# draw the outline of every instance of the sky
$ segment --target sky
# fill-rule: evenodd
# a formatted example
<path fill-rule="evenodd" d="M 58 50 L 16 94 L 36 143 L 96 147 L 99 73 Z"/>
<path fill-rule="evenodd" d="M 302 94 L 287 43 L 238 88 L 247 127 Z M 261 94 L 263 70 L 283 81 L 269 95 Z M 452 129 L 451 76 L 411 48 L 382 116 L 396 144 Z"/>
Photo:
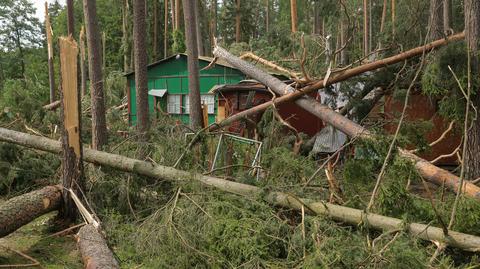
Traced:
<path fill-rule="evenodd" d="M 46 0 L 30 0 L 28 1 L 33 2 L 36 9 L 36 17 L 42 22 L 44 21 L 45 11 L 44 13 L 45 7 L 44 9 L 45 1 Z M 63 5 L 65 4 L 65 0 L 58 0 L 59 3 Z M 48 2 L 49 4 L 53 2 L 55 0 L 49 0 Z"/>

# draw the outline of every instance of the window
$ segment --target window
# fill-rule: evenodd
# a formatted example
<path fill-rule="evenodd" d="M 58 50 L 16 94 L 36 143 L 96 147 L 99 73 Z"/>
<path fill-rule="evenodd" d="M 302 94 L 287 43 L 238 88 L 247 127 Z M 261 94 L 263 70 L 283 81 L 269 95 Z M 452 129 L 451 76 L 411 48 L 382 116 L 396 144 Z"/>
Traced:
<path fill-rule="evenodd" d="M 170 114 L 181 114 L 181 95 L 175 95 L 169 94 L 167 97 L 167 112 Z"/>
<path fill-rule="evenodd" d="M 214 114 L 215 102 L 215 96 L 210 94 L 202 94 L 201 97 L 201 104 L 207 105 L 208 107 L 208 114 Z M 184 95 L 185 103 L 185 113 L 188 114 L 190 109 L 189 97 L 188 95 Z"/>

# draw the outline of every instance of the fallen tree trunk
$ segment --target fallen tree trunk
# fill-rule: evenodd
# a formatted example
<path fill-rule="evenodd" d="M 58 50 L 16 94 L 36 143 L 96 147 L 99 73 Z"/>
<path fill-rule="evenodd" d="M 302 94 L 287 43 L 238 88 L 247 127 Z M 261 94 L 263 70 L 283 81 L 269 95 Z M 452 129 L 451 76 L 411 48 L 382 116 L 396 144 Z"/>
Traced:
<path fill-rule="evenodd" d="M 158 179 L 173 181 L 183 181 L 194 180 L 224 191 L 248 197 L 262 197 L 271 204 L 297 210 L 306 209 L 308 213 L 316 215 L 325 215 L 335 220 L 354 225 L 361 223 L 374 229 L 386 231 L 403 230 L 413 236 L 426 240 L 439 242 L 468 251 L 480 251 L 480 237 L 451 231 L 445 236 L 442 229 L 423 224 L 412 223 L 406 225 L 404 220 L 368 213 L 361 210 L 322 202 L 313 202 L 280 192 L 269 192 L 265 194 L 264 190 L 258 187 L 226 180 L 219 178 L 193 173 L 151 163 L 105 152 L 84 148 L 83 159 L 88 162 Z M 0 141 L 8 142 L 53 153 L 60 154 L 62 145 L 58 141 L 0 128 Z"/>
<path fill-rule="evenodd" d="M 79 231 L 77 235 L 77 241 L 78 245 L 82 258 L 85 268 L 92 269 L 113 269 L 120 268 L 118 261 L 115 258 L 112 252 L 108 246 L 106 241 L 103 236 L 91 223 L 82 227 Z"/>
<path fill-rule="evenodd" d="M 62 201 L 61 186 L 48 186 L 41 189 L 15 197 L 0 205 L 0 238 L 11 233 L 42 215 L 60 208 Z"/>
<path fill-rule="evenodd" d="M 58 108 L 58 106 L 59 108 L 61 103 L 60 100 L 56 100 L 58 101 L 55 101 L 51 103 L 44 106 L 42 107 L 46 110 L 54 110 Z"/>
<path fill-rule="evenodd" d="M 325 84 L 321 81 L 297 91 L 276 78 L 231 54 L 227 51 L 217 46 L 214 51 L 214 55 L 225 60 L 237 68 L 244 73 L 264 84 L 281 97 L 276 98 L 275 104 L 278 104 L 277 100 L 282 99 L 281 103 L 295 100 L 295 103 L 315 116 L 332 125 L 346 134 L 350 137 L 355 137 L 362 136 L 367 138 L 372 135 L 368 130 L 331 109 L 327 106 L 319 103 L 312 98 L 304 94 L 316 89 L 323 88 Z M 341 74 L 329 79 L 329 84 L 341 81 L 356 75 L 395 63 L 423 53 L 439 46 L 447 44 L 448 41 L 462 40 L 465 34 L 461 33 L 446 39 L 438 40 L 421 47 L 416 48 L 398 55 L 351 69 Z M 447 171 L 433 165 L 429 162 L 402 149 L 399 149 L 400 155 L 415 162 L 415 166 L 423 178 L 439 186 L 444 185 L 451 190 L 457 192 L 460 185 L 460 178 Z M 212 129 L 222 127 L 255 113 L 262 111 L 274 103 L 271 101 L 238 113 L 228 118 L 216 125 L 212 125 Z M 477 186 L 465 180 L 462 191 L 467 195 L 480 200 L 480 187 Z"/>

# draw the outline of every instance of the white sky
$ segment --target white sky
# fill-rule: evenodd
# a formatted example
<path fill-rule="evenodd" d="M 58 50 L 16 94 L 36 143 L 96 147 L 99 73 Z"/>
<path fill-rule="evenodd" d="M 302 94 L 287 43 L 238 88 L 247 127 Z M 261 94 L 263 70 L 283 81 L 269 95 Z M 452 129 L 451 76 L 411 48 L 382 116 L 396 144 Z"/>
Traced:
<path fill-rule="evenodd" d="M 37 10 L 36 13 L 37 18 L 42 22 L 44 21 L 45 14 L 44 10 L 45 10 L 44 6 L 45 4 L 45 0 L 30 0 L 28 1 L 33 2 L 36 9 Z M 63 5 L 65 4 L 65 0 L 58 0 L 59 3 Z M 54 2 L 56 0 L 48 0 L 48 2 L 49 4 Z"/>

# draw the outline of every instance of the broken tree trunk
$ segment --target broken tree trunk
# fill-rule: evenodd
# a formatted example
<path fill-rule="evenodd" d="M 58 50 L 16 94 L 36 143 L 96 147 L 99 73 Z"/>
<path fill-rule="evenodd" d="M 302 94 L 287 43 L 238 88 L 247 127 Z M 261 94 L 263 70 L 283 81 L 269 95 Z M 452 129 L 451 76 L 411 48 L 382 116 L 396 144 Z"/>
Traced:
<path fill-rule="evenodd" d="M 83 186 L 82 172 L 83 168 L 81 153 L 82 145 L 80 137 L 81 119 L 80 120 L 81 109 L 80 94 L 78 90 L 77 79 L 77 70 L 78 48 L 76 43 L 71 34 L 68 38 L 63 37 L 59 38 L 60 56 L 61 84 L 61 103 L 62 107 L 61 112 L 61 116 L 63 124 L 62 135 L 63 154 L 62 163 L 63 170 L 62 183 L 64 188 L 63 195 L 63 208 L 61 212 L 62 217 L 67 221 L 75 222 L 77 216 L 77 210 L 67 190 L 72 188 L 76 194 Z"/>
<path fill-rule="evenodd" d="M 112 252 L 109 248 L 106 241 L 103 236 L 91 223 L 82 227 L 79 231 L 77 235 L 77 239 L 78 245 L 84 264 L 85 268 L 92 269 L 109 269 L 120 268 L 118 261 L 115 258 Z"/>
<path fill-rule="evenodd" d="M 361 210 L 346 207 L 323 202 L 313 202 L 280 192 L 268 192 L 258 187 L 218 178 L 176 169 L 118 155 L 86 148 L 83 155 L 84 160 L 88 162 L 109 167 L 123 171 L 130 172 L 160 180 L 175 181 L 182 181 L 195 180 L 217 189 L 242 196 L 255 198 L 262 197 L 268 202 L 274 205 L 296 210 L 307 209 L 308 214 L 328 216 L 337 221 L 343 222 L 354 225 L 363 224 L 377 230 L 389 231 L 396 230 L 402 230 L 413 236 L 426 240 L 439 242 L 468 251 L 480 252 L 480 237 L 451 231 L 446 238 L 442 229 L 428 225 L 415 223 L 407 224 L 403 220 L 370 213 L 368 214 Z M 0 127 L 0 141 L 7 142 L 57 154 L 61 154 L 62 148 L 60 142 L 50 139 L 10 130 Z"/>
<path fill-rule="evenodd" d="M 328 80 L 328 82 L 320 81 L 296 91 L 293 87 L 285 84 L 283 82 L 235 56 L 223 49 L 217 46 L 213 52 L 216 57 L 224 59 L 242 72 L 264 84 L 280 96 L 273 101 L 268 102 L 236 114 L 228 118 L 216 125 L 212 125 L 212 129 L 222 127 L 251 115 L 262 111 L 274 104 L 283 103 L 289 101 L 293 101 L 302 108 L 326 122 L 332 125 L 350 137 L 357 137 L 359 136 L 367 138 L 371 137 L 371 133 L 360 125 L 350 120 L 326 106 L 319 103 L 309 96 L 303 95 L 330 84 L 345 80 L 356 75 L 407 59 L 414 56 L 419 55 L 436 47 L 446 44 L 447 40 L 453 41 L 448 39 L 438 40 L 427 45 L 403 53 L 398 55 L 354 68 L 347 71 Z M 439 186 L 444 185 L 451 190 L 456 192 L 460 185 L 460 178 L 447 171 L 433 165 L 429 162 L 414 155 L 403 149 L 399 149 L 400 155 L 415 162 L 415 166 L 423 178 Z M 465 180 L 462 190 L 469 196 L 480 199 L 480 187 L 479 187 Z M 464 38 L 464 33 L 455 35 L 453 40 L 458 40 Z"/>
<path fill-rule="evenodd" d="M 56 186 L 48 186 L 38 190 L 15 197 L 0 205 L 0 238 L 11 233 L 42 215 L 60 208 L 62 201 L 62 187 L 58 185 Z"/>

